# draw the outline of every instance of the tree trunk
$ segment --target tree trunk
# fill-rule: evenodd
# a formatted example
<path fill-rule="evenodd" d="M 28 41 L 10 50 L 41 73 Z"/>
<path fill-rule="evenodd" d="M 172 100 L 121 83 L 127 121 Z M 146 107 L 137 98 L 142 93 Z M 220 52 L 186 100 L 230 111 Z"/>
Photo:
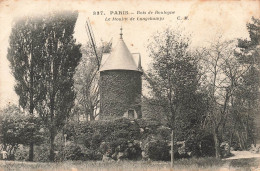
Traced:
<path fill-rule="evenodd" d="M 34 129 L 35 128 L 31 129 L 30 135 L 31 133 L 30 138 L 31 136 L 31 141 L 29 145 L 29 159 L 27 160 L 32 161 L 33 161 L 34 155 L 34 141 L 33 143 L 34 135 Z M 31 116 L 31 120 L 29 121 L 33 123 L 33 108 L 31 108 L 30 110 Z"/>
<path fill-rule="evenodd" d="M 54 152 L 54 146 L 55 132 L 55 128 L 54 124 L 55 126 L 54 119 L 54 99 L 55 95 L 53 90 L 52 97 L 50 99 L 50 122 L 51 124 L 49 132 L 50 130 L 50 153 L 49 160 L 52 162 L 54 162 L 55 155 Z"/>
<path fill-rule="evenodd" d="M 34 155 L 34 151 L 33 153 L 34 147 L 33 139 L 34 137 L 34 129 L 35 128 L 31 129 L 30 135 L 31 139 L 32 142 L 30 142 L 29 147 L 29 159 L 27 160 L 32 161 L 33 161 Z M 33 111 L 34 109 L 32 99 L 31 97 L 30 107 L 30 111 L 31 117 L 30 122 L 33 123 Z"/>
<path fill-rule="evenodd" d="M 34 118 L 33 113 L 34 108 L 33 101 L 33 91 L 31 87 L 30 94 L 30 113 L 31 117 L 30 122 L 33 123 L 33 116 Z M 32 161 L 33 161 L 34 155 L 33 149 L 34 147 L 34 143 L 32 142 L 30 142 L 29 147 L 29 159 L 27 160 Z M 33 141 L 34 133 L 34 128 L 32 128 L 30 133 L 31 141 Z"/>
<path fill-rule="evenodd" d="M 218 135 L 218 131 L 216 130 L 214 130 L 213 134 L 215 146 L 215 156 L 216 158 L 220 158 L 221 157 L 220 150 L 220 143 Z"/>
<path fill-rule="evenodd" d="M 29 161 L 33 161 L 33 158 L 34 154 L 33 156 L 34 152 L 34 144 L 32 141 L 29 145 Z"/>
<path fill-rule="evenodd" d="M 50 153 L 49 160 L 52 162 L 54 162 L 55 155 L 54 150 L 54 144 L 55 134 L 53 130 L 51 130 L 50 133 L 51 134 L 50 137 Z"/>
<path fill-rule="evenodd" d="M 94 107 L 91 106 L 90 113 L 90 121 L 91 121 L 95 120 L 94 113 Z"/>
<path fill-rule="evenodd" d="M 29 90 L 30 96 L 29 94 L 30 98 L 30 101 L 29 110 L 31 117 L 31 122 L 33 122 L 33 120 L 34 102 L 33 97 L 34 93 L 34 89 L 33 84 L 34 86 L 34 79 L 33 81 L 34 75 L 34 70 L 33 72 L 34 66 L 33 60 L 33 56 L 31 53 L 31 59 L 30 64 L 31 62 L 30 69 L 30 86 L 29 84 L 30 88 Z M 29 161 L 33 161 L 33 142 L 30 143 L 29 154 Z M 33 140 L 34 129 L 31 129 L 31 140 Z"/>
<path fill-rule="evenodd" d="M 239 145 L 241 149 L 242 150 L 246 150 L 246 140 L 244 134 L 243 136 L 243 131 L 242 134 L 240 130 L 240 132 L 238 131 L 236 131 L 237 136 L 239 141 Z"/>
<path fill-rule="evenodd" d="M 174 166 L 174 131 L 172 128 L 171 133 L 171 168 L 175 167 Z"/>
<path fill-rule="evenodd" d="M 84 104 L 83 107 L 84 107 L 84 111 L 86 119 L 86 121 L 89 121 L 89 117 L 88 108 L 87 109 L 86 104 Z"/>
<path fill-rule="evenodd" d="M 229 145 L 232 146 L 233 139 L 234 133 L 232 131 L 229 139 Z"/>

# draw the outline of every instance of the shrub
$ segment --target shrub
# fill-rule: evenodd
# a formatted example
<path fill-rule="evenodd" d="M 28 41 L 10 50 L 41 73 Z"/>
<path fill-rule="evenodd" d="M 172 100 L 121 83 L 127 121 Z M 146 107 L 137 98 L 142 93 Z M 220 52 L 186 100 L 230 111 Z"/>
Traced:
<path fill-rule="evenodd" d="M 85 157 L 84 160 L 102 160 L 102 153 L 96 150 L 88 149 L 87 149 L 85 153 Z"/>
<path fill-rule="evenodd" d="M 49 146 L 47 142 L 43 143 L 42 145 L 36 146 L 34 148 L 34 161 L 39 162 L 45 162 L 49 161 L 49 157 L 48 159 L 49 153 Z"/>
<path fill-rule="evenodd" d="M 196 134 L 192 134 L 187 140 L 185 143 L 187 150 L 188 153 L 189 151 L 190 155 L 188 156 L 193 157 L 200 157 L 202 156 L 201 151 L 200 145 L 201 137 L 202 136 L 197 136 Z"/>
<path fill-rule="evenodd" d="M 222 142 L 220 146 L 220 150 L 221 156 L 222 158 L 226 158 L 230 156 L 231 156 L 230 150 L 230 146 L 228 142 Z"/>
<path fill-rule="evenodd" d="M 206 157 L 211 157 L 215 155 L 215 153 L 214 140 L 213 135 L 208 135 L 204 137 L 201 140 L 201 152 L 203 157 L 208 156 Z"/>
<path fill-rule="evenodd" d="M 17 149 L 14 155 L 15 155 L 14 158 L 15 156 L 15 160 L 26 161 L 28 160 L 29 156 L 28 155 L 28 151 L 29 151 L 28 147 L 21 145 L 17 148 Z"/>
<path fill-rule="evenodd" d="M 120 156 L 123 152 L 127 159 L 132 159 L 141 158 L 141 149 L 139 143 L 142 138 L 147 136 L 148 131 L 152 132 L 152 128 L 156 127 L 156 122 L 151 122 L 151 124 L 147 121 L 141 119 L 137 120 L 130 120 L 126 118 L 118 118 L 120 119 L 108 120 L 101 120 L 82 123 L 76 124 L 72 123 L 66 127 L 65 131 L 68 136 L 68 140 L 74 141 L 78 144 L 84 145 L 85 148 L 87 148 L 86 158 L 93 160 L 99 159 L 105 154 L 111 156 L 113 155 L 116 160 L 120 151 Z M 144 129 L 146 129 L 145 133 L 140 132 L 140 124 Z"/>
<path fill-rule="evenodd" d="M 64 130 L 67 135 L 68 140 L 83 146 L 86 150 L 80 147 L 81 151 L 84 155 L 84 160 L 101 160 L 103 155 L 105 155 L 114 159 L 123 158 L 130 159 L 132 160 L 141 158 L 142 154 L 148 158 L 155 160 L 170 160 L 170 148 L 169 141 L 171 132 L 169 128 L 162 126 L 159 122 L 152 120 L 142 119 L 130 120 L 126 118 L 120 118 L 112 120 L 102 120 L 86 122 L 70 122 Z M 201 136 L 197 136 L 197 131 L 192 138 L 187 138 L 187 143 L 185 140 L 185 149 L 180 149 L 185 152 L 177 155 L 178 147 L 175 148 L 176 152 L 175 156 L 178 158 L 188 157 L 187 152 L 192 152 L 192 156 L 201 156 L 199 145 L 201 141 L 203 149 L 202 150 L 204 156 L 210 156 L 212 152 L 212 146 L 214 148 L 214 144 L 211 143 L 207 144 L 209 138 Z M 78 155 L 81 155 L 78 148 L 75 152 L 78 150 Z M 207 150 L 211 150 L 209 155 Z M 142 147 L 140 144 L 142 141 Z"/>
<path fill-rule="evenodd" d="M 156 140 L 158 141 L 152 141 L 148 143 L 145 149 L 145 152 L 147 152 L 147 156 L 148 155 L 150 159 L 155 160 L 161 160 L 166 161 L 170 159 L 170 153 L 169 155 L 170 147 L 165 141 Z"/>
<path fill-rule="evenodd" d="M 166 161 L 170 160 L 170 147 L 166 141 L 163 141 L 157 137 L 151 136 L 152 137 L 147 137 L 147 139 L 142 142 L 142 149 L 145 157 L 150 159 L 153 160 L 161 160 Z"/>
<path fill-rule="evenodd" d="M 64 149 L 63 153 L 65 160 L 84 160 L 86 155 L 83 151 L 79 145 L 77 145 L 73 142 L 68 142 Z"/>
<path fill-rule="evenodd" d="M 141 155 L 142 151 L 140 146 L 140 142 L 138 141 L 132 141 L 134 142 L 129 142 L 128 145 L 127 151 L 128 155 L 128 159 L 132 160 L 136 160 L 141 159 Z"/>

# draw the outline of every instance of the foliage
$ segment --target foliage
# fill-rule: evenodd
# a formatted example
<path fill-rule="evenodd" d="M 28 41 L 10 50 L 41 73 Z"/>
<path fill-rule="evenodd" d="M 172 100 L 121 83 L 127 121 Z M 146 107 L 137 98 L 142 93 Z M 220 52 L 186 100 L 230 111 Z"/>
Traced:
<path fill-rule="evenodd" d="M 167 119 L 167 123 L 170 128 L 175 128 L 179 130 L 178 132 L 183 132 L 197 126 L 204 112 L 202 107 L 204 102 L 203 95 L 202 93 L 198 92 L 200 75 L 197 66 L 197 59 L 190 54 L 189 47 L 189 40 L 178 32 L 177 33 L 169 29 L 155 36 L 149 47 L 150 55 L 154 60 L 151 69 L 147 73 L 147 79 L 150 84 L 150 88 L 152 89 L 152 97 L 158 101 L 160 101 L 159 106 L 165 106 L 165 115 Z M 171 123 L 175 120 L 175 124 Z"/>
<path fill-rule="evenodd" d="M 109 70 L 107 71 L 102 71 L 100 74 L 100 100 L 101 98 L 100 107 L 100 115 L 99 119 L 107 119 L 115 117 L 121 117 L 130 109 L 134 110 L 136 113 L 135 117 L 140 118 L 141 116 L 141 100 L 142 82 L 141 78 L 142 74 L 141 72 L 128 70 Z"/>
<path fill-rule="evenodd" d="M 39 162 L 48 162 L 49 160 L 49 144 L 46 142 L 44 142 L 44 143 L 40 145 L 36 145 L 34 150 L 35 152 L 35 156 L 34 161 Z"/>
<path fill-rule="evenodd" d="M 43 124 L 42 124 L 40 119 L 35 117 L 32 121 L 32 118 L 21 111 L 18 107 L 14 105 L 10 105 L 1 111 L 1 139 L 2 145 L 3 143 L 2 149 L 7 151 L 8 152 L 8 156 L 15 155 L 16 150 L 18 149 L 19 145 L 23 145 L 25 146 L 31 144 L 29 143 L 40 144 L 44 138 L 44 132 L 42 132 Z M 33 136 L 29 133 L 34 132 Z"/>
<path fill-rule="evenodd" d="M 50 161 L 54 159 L 53 143 L 56 131 L 62 127 L 74 104 L 75 95 L 73 81 L 73 75 L 81 57 L 80 46 L 75 43 L 75 39 L 73 37 L 74 29 L 77 18 L 77 12 L 56 12 L 45 16 L 37 17 L 27 17 L 21 20 L 17 20 L 13 28 L 10 38 L 10 47 L 8 51 L 8 58 L 10 62 L 14 77 L 16 78 L 17 82 L 15 89 L 20 98 L 20 105 L 25 109 L 29 102 L 30 113 L 32 114 L 35 108 L 50 132 L 51 147 L 50 148 Z"/>
<path fill-rule="evenodd" d="M 10 62 L 10 67 L 13 75 L 16 80 L 15 91 L 19 97 L 19 104 L 23 109 L 27 109 L 32 115 L 36 102 L 42 100 L 42 94 L 38 90 L 42 88 L 41 84 L 38 80 L 41 75 L 41 71 L 40 73 L 42 63 L 37 60 L 41 55 L 42 41 L 44 37 L 42 33 L 43 22 L 41 22 L 37 19 L 35 19 L 28 17 L 16 21 L 13 26 L 11 34 L 9 39 L 10 39 L 7 57 Z"/>
<path fill-rule="evenodd" d="M 16 81 L 16 84 L 14 88 L 16 93 L 19 97 L 19 105 L 25 110 L 29 111 L 33 120 L 35 107 L 36 103 L 41 101 L 44 97 L 40 90 L 44 87 L 39 80 L 41 76 L 42 63 L 37 60 L 38 57 L 41 56 L 42 42 L 44 36 L 42 33 L 42 29 L 44 23 L 38 19 L 34 19 L 30 17 L 16 20 L 11 32 L 9 45 L 7 57 L 10 63 L 10 67 L 13 75 Z M 29 160 L 33 162 L 33 144 L 31 141 L 29 155 Z M 35 132 L 27 132 L 33 137 Z M 29 130 L 33 131 L 33 129 Z"/>
<path fill-rule="evenodd" d="M 87 152 L 88 154 L 88 150 L 83 146 L 85 145 L 76 143 L 72 140 L 67 141 L 67 138 L 65 143 L 65 140 L 64 133 L 61 131 L 56 135 L 55 140 L 55 161 L 57 161 L 74 160 L 86 160 L 88 159 Z"/>
<path fill-rule="evenodd" d="M 238 40 L 238 45 L 236 41 L 224 41 L 221 35 L 211 44 L 209 49 L 205 50 L 206 54 L 202 60 L 204 68 L 202 69 L 206 78 L 203 83 L 205 91 L 209 93 L 208 114 L 204 121 L 205 125 L 211 132 L 214 136 L 216 153 L 216 157 L 220 157 L 221 153 L 220 146 L 222 142 L 227 142 L 236 149 L 246 150 L 250 145 L 255 143 L 257 135 L 256 136 L 257 129 L 254 122 L 257 118 L 259 111 L 258 105 L 259 101 L 259 35 L 259 19 L 252 18 L 252 23 L 247 24 L 250 40 Z"/>
<path fill-rule="evenodd" d="M 260 95 L 259 90 L 260 81 L 259 77 L 260 73 L 260 62 L 259 58 L 260 44 L 260 37 L 259 39 L 260 31 L 260 20 L 253 17 L 251 22 L 247 24 L 247 27 L 250 39 L 249 40 L 245 39 L 246 40 L 239 39 L 235 55 L 239 61 L 240 65 L 247 65 L 248 69 L 241 79 L 240 84 L 238 88 L 234 94 L 234 99 L 232 104 L 234 109 L 233 110 L 233 117 L 236 122 L 233 129 L 236 130 L 240 130 L 243 134 L 234 131 L 234 136 L 232 135 L 234 138 L 233 142 L 237 142 L 241 149 L 248 149 L 251 144 L 255 144 L 256 138 L 260 135 L 259 129 L 256 125 L 260 123 L 259 112 L 259 99 Z"/>
<path fill-rule="evenodd" d="M 168 145 L 168 141 L 165 141 L 158 138 L 148 136 L 142 143 L 143 152 L 146 158 L 148 158 L 152 160 L 156 160 L 169 161 L 170 157 L 170 146 Z"/>
<path fill-rule="evenodd" d="M 27 150 L 26 146 L 22 146 L 20 144 L 16 151 L 14 155 L 14 159 L 20 161 L 27 161 L 29 157 L 28 154 L 28 148 Z"/>
<path fill-rule="evenodd" d="M 63 153 L 65 160 L 84 160 L 85 158 L 85 154 L 83 153 L 81 147 L 76 144 L 72 142 L 68 142 L 70 143 L 67 143 L 64 149 Z"/>
<path fill-rule="evenodd" d="M 77 66 L 74 78 L 75 81 L 74 86 L 75 84 L 75 89 L 77 93 L 76 100 L 76 104 L 74 108 L 74 114 L 81 115 L 85 116 L 86 120 L 94 120 L 98 114 L 96 113 L 99 102 L 99 83 L 98 85 L 99 75 L 98 70 L 100 66 L 99 67 L 99 63 L 100 59 L 95 59 L 97 58 L 94 53 L 93 48 L 90 44 L 88 44 L 81 49 L 82 53 L 82 58 L 78 66 Z M 102 58 L 103 53 L 109 53 L 111 49 L 112 44 L 110 43 L 111 42 L 107 43 L 104 42 L 102 46 L 97 49 L 97 54 L 99 58 Z"/>
<path fill-rule="evenodd" d="M 130 120 L 126 118 L 120 118 L 118 119 L 110 120 L 86 121 L 82 122 L 70 121 L 64 130 L 67 135 L 68 141 L 79 147 L 84 155 L 86 160 L 100 160 L 103 154 L 116 160 L 124 158 L 132 160 L 140 159 L 142 154 L 144 158 L 149 158 L 152 160 L 168 160 L 169 158 L 170 129 L 153 120 L 145 119 Z M 178 158 L 188 157 L 187 152 L 194 152 L 196 150 L 200 151 L 199 144 L 203 139 L 202 135 L 192 134 L 197 137 L 188 139 L 184 151 L 177 156 L 177 150 L 181 150 L 177 147 L 175 150 L 177 160 Z M 64 146 L 62 143 L 56 144 L 57 148 L 59 147 L 63 148 Z M 201 157 L 200 153 L 191 155 L 194 156 Z M 214 151 L 214 148 L 207 148 L 206 150 Z M 195 141 L 196 140 L 195 144 L 191 144 Z"/>
<path fill-rule="evenodd" d="M 159 129 L 160 124 L 156 121 L 141 119 L 134 120 L 130 120 L 126 118 L 118 118 L 120 119 L 108 120 L 101 120 L 88 122 L 88 121 L 78 123 L 74 121 L 70 121 L 64 130 L 67 135 L 68 141 L 72 141 L 76 144 L 84 145 L 84 147 L 88 149 L 84 152 L 87 157 L 85 158 L 93 157 L 90 159 L 100 159 L 100 155 L 104 155 L 107 154 L 112 157 L 113 156 L 116 160 L 119 152 L 123 152 L 126 156 L 125 157 L 132 160 L 136 159 L 141 158 L 141 153 L 140 142 L 150 135 L 159 133 L 164 131 Z M 165 140 L 167 138 L 163 133 L 162 136 Z M 161 131 L 156 132 L 157 129 Z"/>
<path fill-rule="evenodd" d="M 74 104 L 75 95 L 73 81 L 73 76 L 75 72 L 75 69 L 78 64 L 81 57 L 80 49 L 80 45 L 76 44 L 73 37 L 74 29 L 77 18 L 77 12 L 58 12 L 56 13 L 52 13 L 46 16 L 42 16 L 41 18 L 32 18 L 31 20 L 42 26 L 36 29 L 39 31 L 39 35 L 36 40 L 42 44 L 37 51 L 38 53 L 36 62 L 40 66 L 39 70 L 33 71 L 38 74 L 37 80 L 41 88 L 37 91 L 41 96 L 41 100 L 36 103 L 35 105 L 37 112 L 40 116 L 43 122 L 49 130 L 50 142 L 50 160 L 54 161 L 54 140 L 57 130 L 61 129 L 64 124 L 66 119 L 69 115 Z M 21 22 L 25 24 L 31 21 Z"/>
<path fill-rule="evenodd" d="M 199 81 L 201 77 L 198 67 L 198 60 L 196 55 L 193 55 L 189 49 L 190 40 L 180 32 L 172 30 L 169 28 L 162 32 L 154 35 L 148 47 L 149 55 L 153 60 L 150 70 L 144 74 L 146 80 L 148 81 L 151 92 L 151 98 L 146 98 L 146 99 L 152 108 L 160 108 L 159 112 L 163 114 L 157 116 L 165 119 L 164 123 L 172 130 L 172 146 L 174 146 L 174 141 L 177 137 L 178 140 L 186 140 L 190 135 L 191 137 L 190 131 L 201 129 L 201 121 L 206 113 L 206 100 L 204 93 L 199 91 Z M 174 148 L 172 148 L 172 163 L 174 158 L 173 154 Z"/>
<path fill-rule="evenodd" d="M 206 48 L 191 52 L 189 49 L 189 40 L 182 36 L 181 33 L 174 33 L 169 29 L 155 35 L 154 36 L 148 48 L 153 61 L 152 65 L 150 70 L 144 74 L 146 80 L 149 84 L 151 92 L 150 97 L 144 97 L 145 109 L 150 112 L 154 111 L 154 116 L 146 115 L 167 124 L 169 128 L 175 128 L 174 136 L 178 141 L 183 140 L 187 141 L 191 149 L 197 150 L 198 155 L 205 155 L 198 151 L 199 144 L 204 141 L 203 137 L 213 135 L 215 148 L 209 147 L 215 153 L 216 157 L 221 157 L 221 153 L 220 146 L 222 142 L 227 142 L 231 145 L 236 146 L 240 146 L 240 149 L 247 149 L 251 144 L 256 142 L 257 129 L 254 120 L 260 120 L 256 114 L 259 113 L 259 56 L 259 19 L 252 18 L 252 22 L 247 24 L 250 40 L 238 40 L 238 46 L 234 40 L 226 41 L 221 35 L 216 39 Z"/>
<path fill-rule="evenodd" d="M 241 80 L 248 69 L 248 65 L 240 65 L 237 59 L 234 54 L 235 46 L 236 42 L 232 40 L 230 41 L 223 40 L 222 34 L 213 41 L 208 49 L 204 51 L 206 56 L 203 56 L 202 61 L 204 65 L 203 67 L 203 71 L 207 77 L 204 81 L 209 98 L 207 116 L 204 121 L 206 127 L 207 127 L 214 137 L 216 157 L 219 158 L 221 157 L 221 152 L 220 148 L 221 142 L 225 141 L 225 135 L 228 130 L 228 126 L 232 126 L 232 114 L 234 114 L 234 102 L 235 98 L 234 95 L 237 90 L 241 84 Z"/>

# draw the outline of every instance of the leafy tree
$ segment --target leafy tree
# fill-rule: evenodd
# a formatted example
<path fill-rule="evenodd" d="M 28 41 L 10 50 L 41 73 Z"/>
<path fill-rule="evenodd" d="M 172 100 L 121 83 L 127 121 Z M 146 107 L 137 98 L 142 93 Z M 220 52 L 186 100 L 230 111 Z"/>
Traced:
<path fill-rule="evenodd" d="M 30 143 L 37 144 L 41 144 L 42 141 L 44 137 L 43 136 L 43 132 L 40 130 L 44 127 L 43 126 L 40 121 L 39 118 L 34 118 L 34 120 L 30 120 L 33 118 L 29 116 L 31 115 L 27 115 L 23 112 L 16 106 L 15 105 L 11 105 L 7 107 L 0 111 L 1 117 L 1 130 L 0 135 L 1 135 L 0 139 L 2 144 L 2 149 L 8 152 L 8 155 L 10 159 L 15 154 L 16 150 L 20 144 L 27 145 L 32 144 Z M 35 132 L 34 133 L 32 137 L 31 132 Z"/>
<path fill-rule="evenodd" d="M 75 94 L 73 77 L 77 66 L 81 58 L 80 45 L 76 43 L 75 39 L 73 37 L 74 29 L 78 14 L 77 12 L 67 12 L 52 13 L 49 15 L 41 18 L 44 24 L 41 30 L 43 37 L 41 41 L 41 46 L 40 53 L 37 57 L 37 62 L 41 64 L 41 70 L 39 70 L 40 76 L 38 79 L 41 89 L 37 91 L 45 97 L 36 104 L 36 109 L 49 131 L 50 139 L 50 161 L 54 161 L 54 140 L 58 130 L 60 130 L 64 125 L 74 105 Z"/>
<path fill-rule="evenodd" d="M 150 56 L 153 60 L 152 66 L 145 76 L 152 90 L 152 96 L 156 103 L 156 106 L 162 107 L 162 111 L 168 126 L 172 130 L 171 143 L 171 161 L 172 167 L 174 160 L 174 141 L 177 133 L 176 130 L 187 130 L 196 125 L 199 120 L 193 113 L 196 105 L 194 102 L 198 101 L 198 97 L 196 93 L 198 86 L 199 77 L 196 59 L 192 57 L 189 51 L 189 40 L 177 32 L 172 31 L 168 27 L 164 32 L 156 34 L 148 47 L 150 54 Z"/>
<path fill-rule="evenodd" d="M 20 97 L 19 102 L 22 107 L 28 109 L 32 116 L 35 108 L 37 108 L 38 113 L 48 127 L 51 133 L 50 142 L 51 146 L 50 155 L 50 159 L 54 160 L 54 150 L 53 141 L 56 133 L 56 129 L 62 126 L 72 107 L 74 102 L 73 77 L 75 69 L 81 57 L 80 46 L 75 44 L 75 39 L 73 39 L 74 28 L 77 17 L 77 12 L 69 13 L 63 12 L 55 14 L 51 13 L 50 15 L 37 18 L 28 17 L 17 21 L 10 37 L 10 47 L 8 53 L 8 58 L 10 62 L 14 77 L 16 78 L 17 82 L 15 89 L 17 93 Z"/>
<path fill-rule="evenodd" d="M 7 58 L 10 61 L 12 73 L 16 81 L 15 91 L 19 97 L 19 105 L 30 113 L 33 121 L 34 114 L 35 104 L 42 99 L 42 95 L 39 90 L 42 86 L 38 80 L 40 76 L 39 68 L 41 64 L 36 60 L 41 53 L 43 35 L 41 31 L 42 31 L 43 24 L 40 20 L 36 19 L 32 19 L 31 17 L 27 17 L 16 21 L 12 29 L 10 37 L 10 41 Z M 30 144 L 29 159 L 31 162 L 33 159 L 33 143 Z M 31 136 L 33 136 L 33 132 L 31 132 Z"/>
<path fill-rule="evenodd" d="M 220 145 L 223 140 L 223 136 L 227 129 L 226 128 L 229 123 L 227 122 L 233 110 L 231 105 L 234 100 L 234 93 L 238 88 L 241 83 L 241 79 L 244 75 L 248 69 L 248 65 L 240 65 L 235 56 L 234 57 L 235 42 L 231 40 L 232 41 L 227 41 L 223 40 L 221 35 L 209 45 L 208 49 L 204 51 L 205 55 L 202 60 L 203 64 L 202 63 L 203 69 L 206 77 L 204 84 L 206 85 L 209 96 L 209 105 L 207 117 L 205 118 L 205 122 L 208 127 L 210 131 L 213 135 L 215 144 L 215 154 L 217 158 L 221 157 Z"/>
<path fill-rule="evenodd" d="M 1 111 L 1 118 L 2 116 L 1 123 L 1 143 L 3 144 L 2 149 L 8 152 L 8 156 L 12 155 L 18 147 L 18 145 L 22 143 L 20 136 L 21 128 L 17 123 L 22 120 L 20 120 L 21 118 L 19 117 L 20 113 L 19 114 L 20 110 L 15 106 L 9 106 L 9 107 Z"/>
<path fill-rule="evenodd" d="M 255 124 L 254 120 L 259 122 L 259 116 L 258 118 L 259 110 L 259 92 L 260 78 L 259 80 L 260 72 L 260 61 L 259 57 L 260 47 L 260 20 L 256 18 L 252 17 L 252 21 L 246 25 L 247 27 L 250 39 L 249 40 L 245 39 L 239 39 L 237 47 L 235 54 L 241 66 L 242 65 L 247 65 L 248 69 L 244 75 L 242 76 L 238 90 L 235 92 L 233 104 L 234 108 L 234 119 L 237 121 L 234 130 L 239 130 L 236 135 L 241 149 L 246 149 L 251 144 L 255 144 L 257 135 L 257 128 Z"/>
<path fill-rule="evenodd" d="M 101 59 L 97 60 L 91 45 L 87 44 L 88 45 L 83 48 L 82 47 L 82 52 L 83 56 L 76 70 L 75 77 L 74 75 L 75 85 L 75 89 L 77 93 L 76 100 L 76 104 L 74 108 L 74 113 L 78 113 L 78 115 L 84 114 L 87 120 L 94 120 L 97 116 L 97 110 L 99 102 L 99 86 L 98 82 L 99 78 L 99 74 L 98 72 L 100 65 L 98 61 Z M 97 50 L 97 54 L 99 58 L 102 58 L 103 53 L 109 53 L 111 49 L 112 44 L 110 43 L 103 43 L 102 47 L 98 48 Z"/>

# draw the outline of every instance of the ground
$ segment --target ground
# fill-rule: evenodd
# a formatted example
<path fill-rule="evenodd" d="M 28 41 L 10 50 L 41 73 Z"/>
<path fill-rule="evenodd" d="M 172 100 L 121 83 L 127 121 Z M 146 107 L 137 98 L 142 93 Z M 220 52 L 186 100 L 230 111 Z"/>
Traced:
<path fill-rule="evenodd" d="M 49 171 L 53 170 L 58 171 L 65 171 L 94 170 L 119 171 L 123 170 L 132 171 L 136 171 L 140 170 L 144 171 L 163 170 L 163 171 L 170 170 L 170 162 L 133 161 L 108 162 L 94 161 L 69 161 L 58 163 L 51 163 L 29 162 L 7 161 L 0 161 L 0 171 L 12 170 L 23 171 Z M 175 166 L 173 170 L 201 170 L 199 171 L 208 170 L 206 171 L 219 170 L 231 171 L 233 170 L 256 171 L 260 171 L 260 154 L 253 154 L 247 151 L 237 151 L 232 153 L 235 155 L 228 159 L 222 160 L 218 160 L 214 158 L 209 158 L 187 159 L 179 160 L 175 162 Z"/>
<path fill-rule="evenodd" d="M 252 153 L 249 151 L 233 151 L 231 152 L 234 156 L 227 158 L 227 160 L 236 159 L 240 159 L 245 158 L 243 159 L 248 158 L 260 158 L 260 154 L 256 154 Z"/>

